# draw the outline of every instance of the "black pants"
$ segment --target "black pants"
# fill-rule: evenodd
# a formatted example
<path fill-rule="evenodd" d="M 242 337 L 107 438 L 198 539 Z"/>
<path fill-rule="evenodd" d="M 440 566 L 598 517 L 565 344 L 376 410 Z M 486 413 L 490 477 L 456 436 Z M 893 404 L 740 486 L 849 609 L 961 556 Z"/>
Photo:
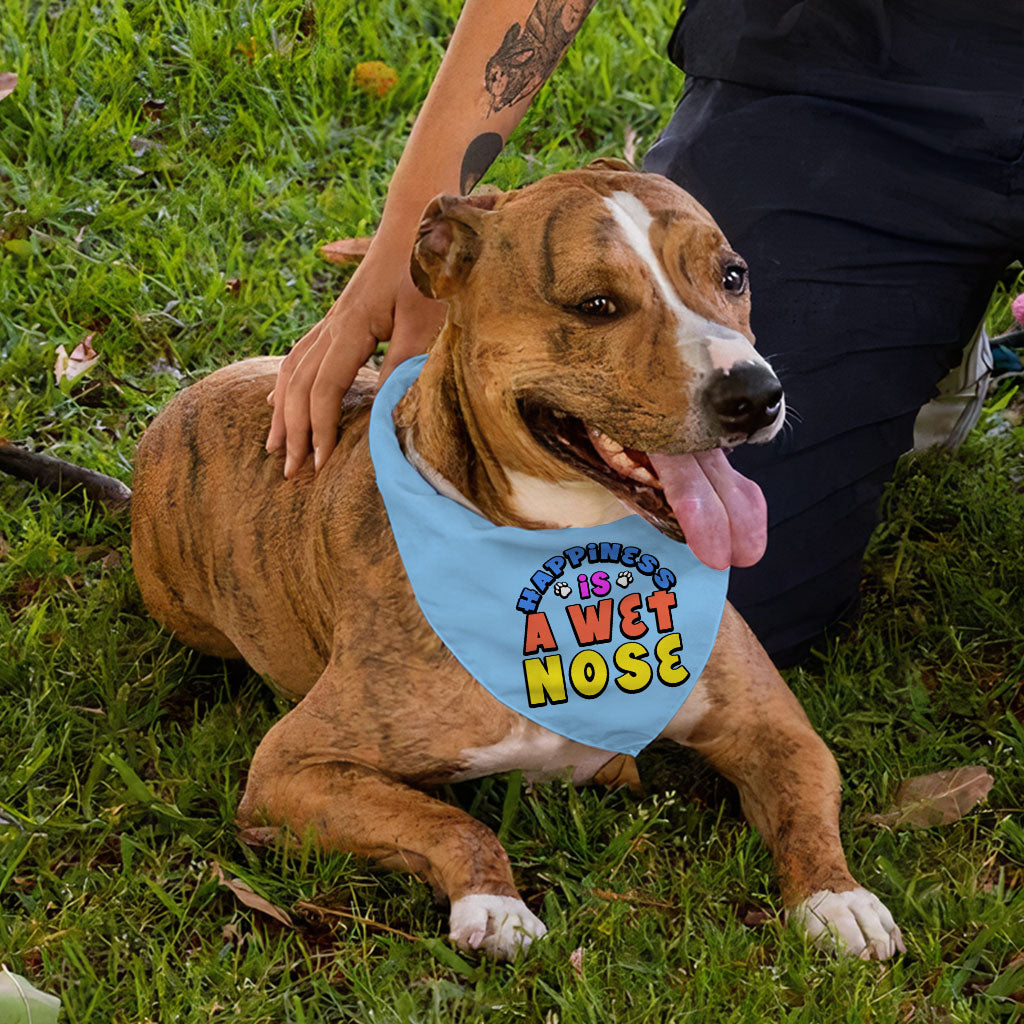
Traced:
<path fill-rule="evenodd" d="M 752 323 L 760 351 L 773 363 L 786 391 L 791 420 L 780 437 L 767 446 L 738 449 L 732 463 L 762 486 L 769 505 L 768 553 L 755 568 L 733 571 L 730 597 L 775 659 L 784 663 L 821 636 L 857 599 L 862 554 L 876 522 L 880 495 L 899 455 L 911 447 L 915 413 L 936 394 L 936 384 L 956 363 L 983 315 L 994 284 L 1007 263 L 1024 253 L 1024 117 L 991 125 L 978 118 L 796 95 L 782 95 L 713 80 L 690 79 L 679 107 L 644 166 L 676 181 L 707 207 L 751 269 Z"/>

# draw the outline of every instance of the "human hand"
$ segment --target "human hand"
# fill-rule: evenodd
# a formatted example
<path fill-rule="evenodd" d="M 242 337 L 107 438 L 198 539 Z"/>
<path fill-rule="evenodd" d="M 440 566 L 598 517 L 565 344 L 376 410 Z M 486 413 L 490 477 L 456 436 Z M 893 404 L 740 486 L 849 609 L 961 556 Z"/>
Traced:
<path fill-rule="evenodd" d="M 316 470 L 324 464 L 335 447 L 342 400 L 356 374 L 381 341 L 390 341 L 381 372 L 382 381 L 399 362 L 426 351 L 444 320 L 446 305 L 423 296 L 409 276 L 409 253 L 394 245 L 377 249 L 376 239 L 349 283 L 323 319 L 296 343 L 281 365 L 275 387 L 267 399 L 275 408 L 265 448 L 270 452 L 286 447 L 284 476 L 289 479 L 299 471 L 310 451 L 310 436 Z"/>

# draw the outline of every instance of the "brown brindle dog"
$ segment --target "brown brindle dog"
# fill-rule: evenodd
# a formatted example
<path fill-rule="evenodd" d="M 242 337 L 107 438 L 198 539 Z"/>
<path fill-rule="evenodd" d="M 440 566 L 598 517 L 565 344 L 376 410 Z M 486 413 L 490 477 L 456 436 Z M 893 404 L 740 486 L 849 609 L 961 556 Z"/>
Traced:
<path fill-rule="evenodd" d="M 376 375 L 363 370 L 344 400 L 338 446 L 320 472 L 284 480 L 280 458 L 263 451 L 278 360 L 264 357 L 229 366 L 181 393 L 147 430 L 139 446 L 132 503 L 134 567 L 150 612 L 186 643 L 217 656 L 240 657 L 299 703 L 260 742 L 238 820 L 315 831 L 321 844 L 422 875 L 451 900 L 451 939 L 508 959 L 546 930 L 518 896 L 507 855 L 488 827 L 417 788 L 516 769 L 538 778 L 570 772 L 577 783 L 616 774 L 624 758 L 562 738 L 506 708 L 468 675 L 428 625 L 413 598 L 375 481 L 366 438 Z M 752 348 L 745 269 L 705 210 L 667 180 L 604 166 L 554 176 L 515 193 L 470 199 L 440 197 L 426 211 L 413 262 L 413 277 L 424 292 L 449 301 L 449 317 L 418 380 L 395 409 L 398 437 L 409 460 L 436 488 L 499 524 L 526 527 L 594 526 L 636 511 L 717 568 L 759 557 L 757 493 L 727 468 L 720 446 L 769 439 L 781 426 L 784 410 L 776 377 Z M 832 757 L 759 644 L 728 605 L 710 659 L 693 692 L 662 734 L 698 751 L 739 788 L 745 813 L 773 850 L 786 905 L 811 937 L 865 957 L 889 958 L 903 943 L 888 910 L 849 874 L 838 834 L 839 776 Z"/>

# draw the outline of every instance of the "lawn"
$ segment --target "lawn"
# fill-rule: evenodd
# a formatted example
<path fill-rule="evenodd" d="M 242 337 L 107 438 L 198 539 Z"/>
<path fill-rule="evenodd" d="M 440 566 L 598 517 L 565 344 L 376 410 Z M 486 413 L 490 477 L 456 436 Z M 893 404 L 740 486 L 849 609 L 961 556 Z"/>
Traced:
<path fill-rule="evenodd" d="M 845 779 L 844 836 L 853 872 L 886 901 L 903 927 L 908 953 L 885 966 L 818 956 L 785 928 L 765 846 L 740 818 L 731 789 L 681 752 L 651 750 L 640 761 L 647 797 L 553 784 L 528 790 L 516 775 L 451 787 L 446 795 L 500 831 L 527 900 L 552 933 L 514 966 L 458 956 L 446 941 L 446 916 L 420 882 L 306 847 L 252 847 L 239 842 L 231 820 L 255 743 L 285 707 L 245 667 L 195 655 L 148 619 L 131 574 L 126 519 L 4 479 L 0 490 L 0 962 L 63 1000 L 65 1022 L 562 1022 L 983 1022 L 1015 1019 L 1024 1002 L 1024 550 L 1022 405 L 1007 381 L 960 452 L 930 454 L 903 464 L 865 568 L 863 614 L 853 631 L 787 678 L 838 759 Z M 320 243 L 371 233 L 401 144 L 456 19 L 457 0 L 315 0 L 0 0 L 0 70 L 19 73 L 18 89 L 0 104 L 0 434 L 129 480 L 133 447 L 148 420 L 182 385 L 239 356 L 284 351 L 329 305 L 348 273 L 317 256 Z M 662 0 L 604 0 L 487 180 L 511 188 L 600 154 L 622 155 L 628 132 L 641 154 L 670 112 L 682 76 L 662 58 L 673 5 Z M 888 830 L 870 822 L 903 778 L 974 763 L 996 779 L 987 803 L 943 828 Z M 57 346 L 70 350 L 89 335 L 101 359 L 69 388 L 53 381 Z M 353 86 L 354 65 L 379 58 L 398 70 L 398 85 L 382 98 Z M 292 927 L 243 903 L 217 879 L 222 870 L 291 915 Z M 989 311 L 994 330 L 1010 325 L 1005 294 Z"/>

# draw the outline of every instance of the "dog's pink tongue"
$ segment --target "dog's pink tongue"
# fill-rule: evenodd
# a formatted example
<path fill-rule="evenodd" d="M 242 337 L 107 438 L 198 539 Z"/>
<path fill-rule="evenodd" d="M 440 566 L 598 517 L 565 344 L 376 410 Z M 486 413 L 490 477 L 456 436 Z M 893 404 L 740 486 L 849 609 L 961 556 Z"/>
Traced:
<path fill-rule="evenodd" d="M 764 553 L 767 541 L 767 511 L 765 499 L 759 486 L 734 470 L 721 448 L 710 451 L 684 455 L 649 454 L 648 457 L 658 476 L 668 501 L 691 549 L 697 558 L 712 568 L 724 569 L 732 565 L 743 567 L 756 563 Z"/>

